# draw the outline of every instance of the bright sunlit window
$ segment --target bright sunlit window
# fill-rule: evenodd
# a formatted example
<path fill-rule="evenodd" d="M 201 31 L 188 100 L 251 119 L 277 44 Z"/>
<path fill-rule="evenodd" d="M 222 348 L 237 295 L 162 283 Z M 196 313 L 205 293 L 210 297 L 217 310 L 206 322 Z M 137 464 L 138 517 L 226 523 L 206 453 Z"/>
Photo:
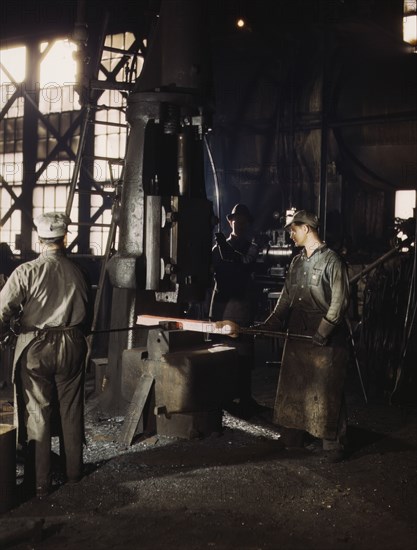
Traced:
<path fill-rule="evenodd" d="M 26 66 L 26 47 L 17 47 L 13 48 L 0 50 L 0 111 L 6 105 L 13 96 L 17 90 L 17 85 L 25 80 Z M 6 117 L 22 116 L 23 104 L 21 97 L 17 99 L 6 114 Z"/>
<path fill-rule="evenodd" d="M 75 83 L 77 66 L 73 54 L 77 49 L 76 45 L 68 40 L 57 40 L 49 50 L 42 61 L 40 68 L 40 84 L 41 88 L 52 83 L 61 86 L 70 83 Z M 40 47 L 43 53 L 49 44 L 47 42 L 43 42 Z"/>
<path fill-rule="evenodd" d="M 414 209 L 416 206 L 416 190 L 400 190 L 396 192 L 395 203 L 395 218 L 406 219 L 414 217 Z"/>
<path fill-rule="evenodd" d="M 417 46 L 417 0 L 404 0 L 403 9 L 403 40 L 408 43 L 412 45 Z"/>
<path fill-rule="evenodd" d="M 12 80 L 17 83 L 24 81 L 26 70 L 26 47 L 17 47 L 8 49 L 0 50 L 0 81 L 1 85 L 8 83 Z"/>
<path fill-rule="evenodd" d="M 409 43 L 412 45 L 417 45 L 417 15 L 413 15 L 408 17 L 404 17 L 403 22 L 403 37 L 404 41 Z"/>
<path fill-rule="evenodd" d="M 40 85 L 39 110 L 43 113 L 70 111 L 79 109 L 80 105 L 78 99 L 78 95 L 74 93 L 74 86 L 76 81 L 77 65 L 73 55 L 77 49 L 76 45 L 68 40 L 56 40 L 50 48 L 47 42 L 42 42 L 40 48 L 42 53 L 48 48 L 40 65 Z"/>

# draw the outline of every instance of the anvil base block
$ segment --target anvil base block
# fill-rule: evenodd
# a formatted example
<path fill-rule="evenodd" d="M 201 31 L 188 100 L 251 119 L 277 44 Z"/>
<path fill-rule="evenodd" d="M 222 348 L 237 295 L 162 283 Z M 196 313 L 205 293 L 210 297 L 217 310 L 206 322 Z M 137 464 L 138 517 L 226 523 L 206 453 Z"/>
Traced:
<path fill-rule="evenodd" d="M 160 435 L 187 439 L 206 436 L 213 432 L 220 432 L 222 428 L 222 410 L 225 404 L 231 401 L 236 395 L 238 367 L 238 356 L 235 349 L 221 345 L 215 346 L 205 343 L 202 336 L 191 333 L 187 339 L 187 331 L 165 331 L 155 329 L 150 331 L 147 348 L 136 348 L 124 351 L 122 361 L 122 383 L 121 392 L 123 400 L 128 406 L 131 401 L 140 377 L 144 375 L 153 377 L 154 381 L 144 412 L 145 422 L 155 415 L 156 431 Z M 190 348 L 185 348 L 187 341 L 191 344 Z"/>

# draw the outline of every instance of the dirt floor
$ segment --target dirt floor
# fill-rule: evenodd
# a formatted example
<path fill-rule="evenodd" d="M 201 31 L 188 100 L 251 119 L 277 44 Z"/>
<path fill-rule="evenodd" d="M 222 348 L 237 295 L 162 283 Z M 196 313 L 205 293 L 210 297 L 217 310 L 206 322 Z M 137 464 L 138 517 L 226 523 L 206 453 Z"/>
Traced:
<path fill-rule="evenodd" d="M 46 498 L 21 501 L 12 510 L 1 517 L 0 548 L 20 550 L 32 548 L 50 550 L 117 549 L 223 549 L 262 550 L 295 549 L 340 550 L 364 549 L 412 550 L 417 548 L 416 510 L 416 480 L 417 416 L 415 407 L 402 408 L 389 406 L 382 400 L 373 399 L 365 406 L 354 374 L 348 385 L 347 400 L 349 419 L 350 453 L 346 461 L 335 464 L 324 462 L 320 453 L 313 451 L 283 451 L 279 449 L 279 435 L 269 420 L 268 412 L 243 421 L 225 412 L 222 432 L 200 440 L 182 441 L 154 436 L 142 437 L 128 448 L 116 442 L 123 423 L 123 417 L 106 418 L 99 411 L 96 398 L 87 401 L 87 447 L 85 451 L 86 474 L 79 484 L 72 486 L 65 485 L 56 473 L 53 493 Z M 254 370 L 254 396 L 263 405 L 272 407 L 278 371 L 276 366 L 266 366 Z M 21 482 L 22 466 L 18 463 L 17 482 Z"/>

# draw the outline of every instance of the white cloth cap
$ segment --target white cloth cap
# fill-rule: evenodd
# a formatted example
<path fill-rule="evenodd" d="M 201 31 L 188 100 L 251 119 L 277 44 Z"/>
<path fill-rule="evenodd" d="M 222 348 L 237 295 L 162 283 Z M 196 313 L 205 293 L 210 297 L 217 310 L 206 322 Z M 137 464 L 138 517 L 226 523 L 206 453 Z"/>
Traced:
<path fill-rule="evenodd" d="M 68 226 L 71 222 L 71 220 L 65 213 L 59 212 L 48 212 L 50 213 L 45 213 L 38 216 L 34 219 L 34 223 L 37 228 L 38 235 L 42 238 L 51 238 L 62 237 L 66 234 L 68 230 Z"/>

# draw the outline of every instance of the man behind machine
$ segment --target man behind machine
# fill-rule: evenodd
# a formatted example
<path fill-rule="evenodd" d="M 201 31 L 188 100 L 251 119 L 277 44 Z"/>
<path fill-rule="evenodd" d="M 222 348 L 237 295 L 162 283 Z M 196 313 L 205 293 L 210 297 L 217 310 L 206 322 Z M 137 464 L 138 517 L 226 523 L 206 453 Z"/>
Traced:
<path fill-rule="evenodd" d="M 30 482 L 33 468 L 36 482 L 36 496 L 42 497 L 47 495 L 51 487 L 50 457 L 51 425 L 54 416 L 53 401 L 58 400 L 67 478 L 68 482 L 77 482 L 82 476 L 82 447 L 84 438 L 83 419 L 83 376 L 87 346 L 84 334 L 88 331 L 90 319 L 90 290 L 85 276 L 76 264 L 66 257 L 65 242 L 67 228 L 71 221 L 65 214 L 58 212 L 44 213 L 34 220 L 42 249 L 38 258 L 18 266 L 7 281 L 0 294 L 0 331 L 4 330 L 11 319 L 19 313 L 21 330 L 17 340 L 14 361 L 14 379 L 17 390 L 17 402 L 23 404 L 19 409 L 19 441 L 27 443 L 25 466 L 25 485 Z"/>
<path fill-rule="evenodd" d="M 216 243 L 212 252 L 212 258 L 215 281 L 215 286 L 212 296 L 211 319 L 218 321 L 222 319 L 228 319 L 242 326 L 247 327 L 253 323 L 256 302 L 253 275 L 258 254 L 258 246 L 250 240 L 249 235 L 250 228 L 253 218 L 246 205 L 240 203 L 235 205 L 230 213 L 226 216 L 232 232 L 227 239 L 223 233 L 216 233 Z M 237 394 L 234 403 L 229 405 L 227 409 L 241 416 L 248 417 L 260 409 L 252 397 L 251 386 L 251 380 L 254 361 L 253 337 L 241 337 L 235 348 L 239 356 L 239 372 Z"/>

